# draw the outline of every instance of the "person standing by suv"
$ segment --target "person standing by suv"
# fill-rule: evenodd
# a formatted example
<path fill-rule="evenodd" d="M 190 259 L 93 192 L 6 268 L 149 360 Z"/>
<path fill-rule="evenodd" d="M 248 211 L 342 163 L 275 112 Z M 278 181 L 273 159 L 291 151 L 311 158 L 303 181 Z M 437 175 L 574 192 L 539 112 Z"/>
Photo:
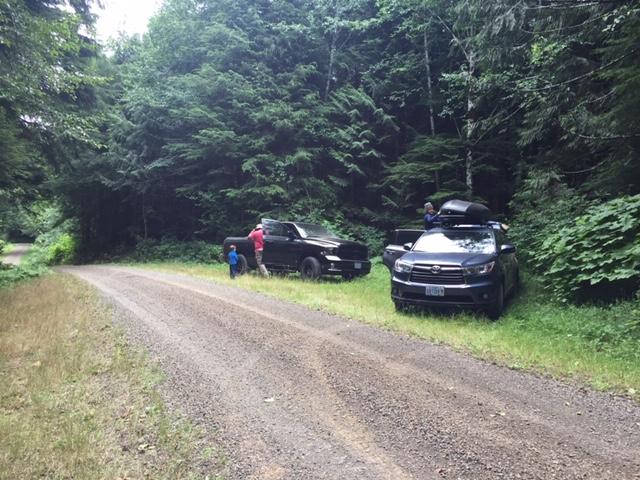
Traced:
<path fill-rule="evenodd" d="M 424 218 L 424 229 L 429 230 L 433 228 L 439 224 L 440 219 L 438 214 L 435 210 L 432 203 L 428 202 L 424 206 L 425 215 Z"/>
<path fill-rule="evenodd" d="M 264 237 L 262 226 L 262 224 L 257 224 L 255 228 L 248 236 L 249 239 L 253 241 L 256 261 L 260 272 L 262 276 L 268 277 L 269 273 L 263 263 Z"/>

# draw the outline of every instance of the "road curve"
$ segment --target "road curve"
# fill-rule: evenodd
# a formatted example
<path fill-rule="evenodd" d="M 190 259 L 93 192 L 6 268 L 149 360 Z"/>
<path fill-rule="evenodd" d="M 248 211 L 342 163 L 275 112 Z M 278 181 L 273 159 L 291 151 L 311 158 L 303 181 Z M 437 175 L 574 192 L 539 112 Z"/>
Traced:
<path fill-rule="evenodd" d="M 254 293 L 214 284 L 205 280 L 147 270 L 105 266 L 85 266 L 60 269 L 93 284 L 116 308 L 116 317 L 123 321 L 134 339 L 146 346 L 168 375 L 165 390 L 169 403 L 184 411 L 207 428 L 215 428 L 230 457 L 230 478 L 299 479 L 617 479 L 640 478 L 640 407 L 628 400 L 481 362 L 451 350 Z"/>
<path fill-rule="evenodd" d="M 19 265 L 21 262 L 23 257 L 31 247 L 31 244 L 17 243 L 19 244 L 13 244 L 13 248 L 11 252 L 4 257 L 0 257 L 0 263 L 12 265 Z"/>

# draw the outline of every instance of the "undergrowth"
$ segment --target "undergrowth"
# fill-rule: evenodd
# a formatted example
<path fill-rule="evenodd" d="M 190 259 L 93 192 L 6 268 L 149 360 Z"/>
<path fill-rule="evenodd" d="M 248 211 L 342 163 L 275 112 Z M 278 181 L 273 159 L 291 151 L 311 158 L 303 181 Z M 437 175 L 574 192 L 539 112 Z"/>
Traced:
<path fill-rule="evenodd" d="M 222 255 L 222 249 L 221 245 L 208 243 L 204 241 L 180 241 L 170 238 L 164 238 L 160 240 L 152 239 L 141 240 L 132 248 L 124 248 L 120 251 L 115 251 L 108 255 L 103 256 L 102 261 L 136 262 L 140 262 L 144 263 L 162 261 L 195 262 L 200 263 L 214 263 L 219 262 Z"/>

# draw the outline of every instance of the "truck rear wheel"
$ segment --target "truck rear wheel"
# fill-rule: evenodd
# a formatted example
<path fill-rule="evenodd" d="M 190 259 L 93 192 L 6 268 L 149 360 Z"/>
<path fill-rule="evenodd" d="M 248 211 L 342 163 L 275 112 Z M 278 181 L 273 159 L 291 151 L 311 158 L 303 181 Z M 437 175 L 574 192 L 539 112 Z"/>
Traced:
<path fill-rule="evenodd" d="M 321 275 L 321 264 L 316 258 L 312 257 L 307 257 L 302 260 L 300 267 L 300 274 L 303 280 L 317 280 Z"/>
<path fill-rule="evenodd" d="M 238 254 L 238 258 L 237 271 L 238 275 L 243 275 L 248 272 L 248 262 L 246 258 L 243 254 Z"/>

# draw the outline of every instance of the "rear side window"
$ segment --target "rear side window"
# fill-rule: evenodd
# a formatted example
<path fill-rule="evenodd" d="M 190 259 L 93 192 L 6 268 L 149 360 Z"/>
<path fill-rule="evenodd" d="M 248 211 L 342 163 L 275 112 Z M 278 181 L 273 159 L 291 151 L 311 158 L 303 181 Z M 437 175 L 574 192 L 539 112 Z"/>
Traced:
<path fill-rule="evenodd" d="M 393 241 L 390 243 L 397 245 L 403 245 L 406 243 L 415 243 L 417 240 L 424 232 L 423 230 L 401 230 L 395 232 Z"/>
<path fill-rule="evenodd" d="M 264 227 L 264 234 L 272 236 L 288 236 L 288 230 L 285 225 L 279 222 L 275 221 L 265 221 L 263 225 Z"/>

